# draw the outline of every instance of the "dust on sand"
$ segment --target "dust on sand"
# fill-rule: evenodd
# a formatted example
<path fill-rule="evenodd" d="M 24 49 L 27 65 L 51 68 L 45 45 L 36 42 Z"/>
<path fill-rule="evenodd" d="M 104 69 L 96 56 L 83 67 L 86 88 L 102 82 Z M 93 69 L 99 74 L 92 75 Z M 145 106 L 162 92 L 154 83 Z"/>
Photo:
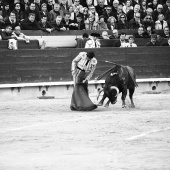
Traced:
<path fill-rule="evenodd" d="M 135 94 L 134 99 L 136 105 L 135 109 L 129 108 L 121 109 L 121 98 L 113 107 L 113 105 L 108 108 L 100 107 L 92 112 L 77 112 L 69 110 L 70 98 L 66 99 L 32 100 L 1 102 L 0 107 L 0 170 L 88 170 L 146 170 L 150 169 L 157 170 L 170 170 L 170 95 L 165 93 L 163 94 Z M 96 102 L 96 98 L 92 97 L 92 101 Z"/>

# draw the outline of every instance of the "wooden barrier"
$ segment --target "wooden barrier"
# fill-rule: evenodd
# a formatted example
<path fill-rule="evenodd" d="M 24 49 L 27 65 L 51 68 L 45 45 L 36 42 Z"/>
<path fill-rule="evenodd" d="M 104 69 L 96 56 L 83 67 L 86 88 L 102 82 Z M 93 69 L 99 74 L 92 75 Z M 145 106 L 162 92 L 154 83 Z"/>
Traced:
<path fill-rule="evenodd" d="M 28 83 L 47 82 L 57 82 L 70 81 L 72 80 L 71 71 L 71 62 L 78 53 L 82 51 L 88 51 L 88 49 L 78 49 L 66 48 L 68 49 L 46 50 L 17 50 L 13 51 L 7 50 L 0 50 L 0 84 Z M 97 68 L 94 74 L 93 78 L 99 75 L 103 72 L 110 68 L 113 64 L 106 63 L 105 60 L 112 61 L 119 64 L 132 66 L 135 69 L 138 79 L 143 78 L 170 78 L 170 47 L 138 47 L 136 48 L 108 48 L 94 49 L 98 63 Z"/>

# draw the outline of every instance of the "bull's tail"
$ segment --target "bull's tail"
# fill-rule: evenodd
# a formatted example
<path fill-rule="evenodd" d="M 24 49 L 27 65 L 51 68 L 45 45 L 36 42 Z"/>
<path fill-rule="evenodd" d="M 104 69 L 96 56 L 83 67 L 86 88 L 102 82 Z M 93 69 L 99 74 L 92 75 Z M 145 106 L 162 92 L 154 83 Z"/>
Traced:
<path fill-rule="evenodd" d="M 138 87 L 138 85 L 136 81 L 136 76 L 133 68 L 132 68 L 128 66 L 126 66 L 126 68 L 135 86 L 136 87 Z"/>

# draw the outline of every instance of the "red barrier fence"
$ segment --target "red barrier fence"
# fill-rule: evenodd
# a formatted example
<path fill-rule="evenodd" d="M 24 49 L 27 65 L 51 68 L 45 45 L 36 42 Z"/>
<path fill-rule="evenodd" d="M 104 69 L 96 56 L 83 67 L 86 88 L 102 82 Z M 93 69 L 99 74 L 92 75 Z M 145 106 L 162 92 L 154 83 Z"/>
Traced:
<path fill-rule="evenodd" d="M 71 61 L 79 52 L 83 51 L 87 51 L 89 49 L 84 49 L 64 48 L 66 49 L 48 50 L 17 50 L 13 51 L 7 50 L 0 50 L 0 84 L 26 83 L 44 82 L 67 81 L 72 80 L 71 71 Z M 104 71 L 110 68 L 113 64 L 106 63 L 105 60 L 108 60 L 120 64 L 132 66 L 135 69 L 138 79 L 143 78 L 170 78 L 170 47 L 138 47 L 136 48 L 108 48 L 94 49 L 98 63 L 97 68 L 94 74 L 93 78 L 99 75 Z"/>

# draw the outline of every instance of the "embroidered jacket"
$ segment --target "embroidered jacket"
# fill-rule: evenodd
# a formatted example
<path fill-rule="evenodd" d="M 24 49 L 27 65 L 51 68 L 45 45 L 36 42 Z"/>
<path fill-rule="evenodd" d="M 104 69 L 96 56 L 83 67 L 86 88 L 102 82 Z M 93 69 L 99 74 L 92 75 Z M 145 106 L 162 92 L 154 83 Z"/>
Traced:
<path fill-rule="evenodd" d="M 96 58 L 92 58 L 88 63 L 86 66 L 86 64 L 88 59 L 87 56 L 87 52 L 80 52 L 72 62 L 72 66 L 71 70 L 73 75 L 79 67 L 82 71 L 83 69 L 87 75 L 86 80 L 90 80 L 90 79 L 92 76 L 97 64 L 97 60 Z"/>

